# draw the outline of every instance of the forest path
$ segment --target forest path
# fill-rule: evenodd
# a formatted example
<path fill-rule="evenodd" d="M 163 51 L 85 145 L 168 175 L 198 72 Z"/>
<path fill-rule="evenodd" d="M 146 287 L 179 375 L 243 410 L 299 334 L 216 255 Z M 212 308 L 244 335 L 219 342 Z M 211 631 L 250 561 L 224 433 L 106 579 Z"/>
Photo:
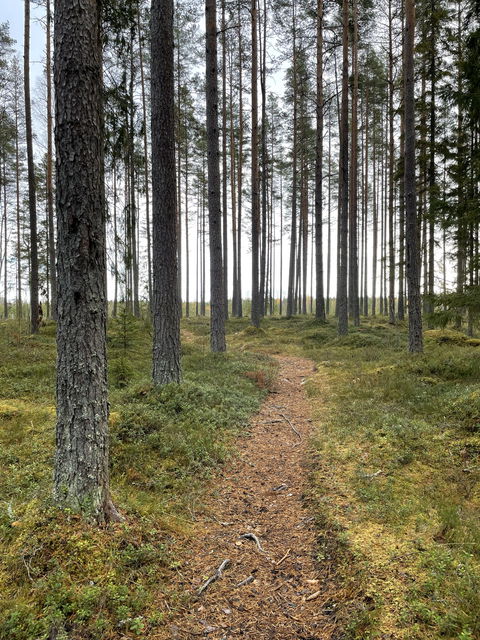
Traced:
<path fill-rule="evenodd" d="M 316 547 L 316 533 L 313 516 L 306 508 L 304 496 L 308 489 L 308 454 L 309 438 L 312 427 L 311 411 L 303 383 L 314 371 L 314 363 L 304 358 L 276 355 L 279 369 L 273 392 L 269 393 L 259 412 L 252 418 L 249 435 L 238 440 L 239 454 L 220 471 L 206 499 L 206 508 L 196 525 L 196 535 L 189 545 L 188 554 L 181 566 L 175 588 L 195 595 L 188 605 L 170 620 L 155 638 L 184 640 L 203 637 L 213 640 L 244 638 L 256 640 L 326 640 L 333 637 L 334 625 L 325 604 L 329 599 L 329 578 L 315 561 Z M 226 559 L 230 561 L 221 576 L 207 587 L 201 595 L 196 595 L 198 590 Z M 256 537 L 241 537 L 249 533 Z"/>

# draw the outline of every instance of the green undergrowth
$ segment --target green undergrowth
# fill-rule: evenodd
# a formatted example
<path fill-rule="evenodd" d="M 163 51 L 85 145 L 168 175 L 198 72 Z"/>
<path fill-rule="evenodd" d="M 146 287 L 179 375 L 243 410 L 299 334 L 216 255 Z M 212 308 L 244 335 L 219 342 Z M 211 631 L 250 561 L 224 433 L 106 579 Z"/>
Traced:
<path fill-rule="evenodd" d="M 332 552 L 343 587 L 336 610 L 345 623 L 346 637 L 361 640 L 380 638 L 418 640 L 444 639 L 469 640 L 480 637 L 480 362 L 479 341 L 456 331 L 425 331 L 425 354 L 408 355 L 406 326 L 390 326 L 382 319 L 369 319 L 359 328 L 352 328 L 347 336 L 337 337 L 334 322 L 323 325 L 308 317 L 289 319 L 274 318 L 263 321 L 261 332 L 251 332 L 237 323 L 231 341 L 241 348 L 290 353 L 309 357 L 317 363 L 317 371 L 306 385 L 319 426 L 313 441 L 312 466 L 312 497 L 319 524 L 319 562 L 331 562 Z"/>
<path fill-rule="evenodd" d="M 52 459 L 54 444 L 55 404 L 54 392 L 55 358 L 55 326 L 45 325 L 37 336 L 31 337 L 20 327 L 10 322 L 0 325 L 0 556 L 0 638 L 7 640 L 80 639 L 148 638 L 164 622 L 165 602 L 174 609 L 186 596 L 171 592 L 170 577 L 177 570 L 182 546 L 187 544 L 194 527 L 192 517 L 201 504 L 203 489 L 216 466 L 234 454 L 233 437 L 247 429 L 249 418 L 256 411 L 275 372 L 269 357 L 245 352 L 211 355 L 202 339 L 192 338 L 188 328 L 183 343 L 184 382 L 154 390 L 149 380 L 151 365 L 151 330 L 148 324 L 122 314 L 108 326 L 110 377 L 112 494 L 126 521 L 101 530 L 85 524 L 74 514 L 57 512 L 51 503 Z"/>

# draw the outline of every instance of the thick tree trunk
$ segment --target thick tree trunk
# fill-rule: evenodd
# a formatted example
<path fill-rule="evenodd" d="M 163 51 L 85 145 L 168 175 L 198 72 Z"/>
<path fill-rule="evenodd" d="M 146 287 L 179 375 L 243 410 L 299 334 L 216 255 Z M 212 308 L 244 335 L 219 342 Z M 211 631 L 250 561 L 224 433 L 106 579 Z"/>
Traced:
<path fill-rule="evenodd" d="M 109 499 L 107 375 L 106 352 L 106 257 L 103 146 L 102 54 L 100 5 L 94 0 L 86 0 L 80 5 L 70 0 L 57 0 L 55 10 L 55 53 L 56 155 L 58 234 L 57 424 L 54 491 L 57 504 L 83 513 L 87 518 L 99 523 L 119 518 Z"/>
<path fill-rule="evenodd" d="M 152 173 L 153 277 L 153 303 L 152 307 L 154 331 L 153 348 L 153 382 L 160 385 L 181 381 L 180 353 L 180 307 L 178 289 L 176 183 L 174 128 L 175 124 L 174 105 L 174 53 L 173 30 L 173 0 L 153 0 L 151 18 L 151 89 Z"/>
<path fill-rule="evenodd" d="M 415 13 L 415 0 L 405 0 L 405 8 L 406 24 L 404 57 L 405 79 L 405 95 L 404 99 L 405 115 L 405 204 L 406 226 L 406 272 L 408 284 L 409 319 L 409 352 L 423 352 L 423 346 L 420 285 L 420 252 L 417 229 L 415 153 L 415 136 L 414 55 Z"/>
<path fill-rule="evenodd" d="M 216 0 L 206 0 L 205 6 L 206 22 L 206 93 L 208 168 L 208 198 L 209 220 L 210 262 L 211 349 L 215 352 L 225 351 L 226 347 L 225 338 L 225 319 L 223 273 L 222 239 L 221 230 L 222 215 L 221 206 L 221 191 L 219 161 L 218 97 L 217 38 L 216 13 Z"/>

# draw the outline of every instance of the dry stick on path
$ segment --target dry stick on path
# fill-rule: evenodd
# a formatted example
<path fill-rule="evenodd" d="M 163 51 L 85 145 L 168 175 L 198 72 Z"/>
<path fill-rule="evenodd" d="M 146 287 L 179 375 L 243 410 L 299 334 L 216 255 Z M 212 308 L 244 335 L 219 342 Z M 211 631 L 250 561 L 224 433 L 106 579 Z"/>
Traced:
<path fill-rule="evenodd" d="M 262 546 L 258 538 L 255 534 L 251 533 L 241 534 L 240 537 L 242 539 L 248 539 L 254 541 L 258 548 L 260 552 L 265 553 L 265 551 Z"/>
<path fill-rule="evenodd" d="M 302 440 L 302 436 L 301 435 L 298 431 L 293 425 L 289 419 L 282 413 L 278 414 L 286 421 L 294 432 L 298 437 L 301 441 Z"/>
<path fill-rule="evenodd" d="M 281 559 L 277 562 L 276 561 L 276 566 L 279 566 L 289 555 L 291 551 L 291 549 L 288 549 L 287 551 Z"/>
<path fill-rule="evenodd" d="M 215 573 L 207 580 L 203 584 L 198 590 L 198 595 L 200 595 L 214 582 L 221 578 L 223 574 L 223 572 L 230 563 L 230 559 L 225 559 L 220 565 L 217 569 Z"/>
<path fill-rule="evenodd" d="M 235 585 L 237 588 L 240 587 L 245 586 L 249 584 L 255 580 L 253 579 L 255 579 L 253 575 L 249 575 L 248 577 L 237 584 Z"/>

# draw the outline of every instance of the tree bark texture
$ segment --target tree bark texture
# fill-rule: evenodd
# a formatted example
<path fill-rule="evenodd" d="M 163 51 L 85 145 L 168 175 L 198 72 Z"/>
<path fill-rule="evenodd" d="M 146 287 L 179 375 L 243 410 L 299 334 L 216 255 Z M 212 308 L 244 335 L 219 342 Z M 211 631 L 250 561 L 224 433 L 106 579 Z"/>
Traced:
<path fill-rule="evenodd" d="M 414 54 L 415 15 L 415 0 L 405 0 L 405 14 L 406 22 L 404 59 L 405 79 L 405 97 L 404 101 L 405 109 L 405 203 L 406 231 L 406 273 L 408 285 L 409 323 L 409 352 L 423 352 L 423 344 L 420 285 L 420 251 L 417 227 L 416 192 L 415 151 L 415 143 Z"/>
<path fill-rule="evenodd" d="M 260 214 L 259 183 L 258 150 L 258 45 L 257 22 L 257 0 L 251 0 L 251 26 L 252 48 L 251 89 L 251 110 L 252 114 L 251 137 L 251 169 L 252 209 L 251 216 L 252 246 L 252 287 L 251 320 L 253 326 L 260 327 L 260 314 L 259 269 L 260 265 L 259 256 Z"/>
<path fill-rule="evenodd" d="M 347 288 L 348 264 L 348 219 L 349 215 L 348 172 L 348 61 L 349 38 L 348 36 L 349 20 L 348 0 L 343 0 L 342 13 L 343 34 L 342 41 L 343 54 L 342 71 L 342 90 L 340 124 L 339 192 L 339 202 L 340 206 L 339 217 L 339 267 L 337 308 L 338 320 L 338 335 L 345 335 L 348 331 L 348 311 Z"/>
<path fill-rule="evenodd" d="M 225 320 L 223 272 L 221 190 L 219 159 L 218 94 L 217 37 L 216 14 L 216 0 L 206 0 L 205 6 L 206 20 L 206 82 L 207 126 L 208 200 L 210 251 L 210 263 L 211 349 L 215 352 L 221 352 L 226 350 L 225 333 Z"/>
<path fill-rule="evenodd" d="M 37 333 L 39 326 L 39 290 L 37 221 L 36 198 L 36 183 L 33 150 L 32 122 L 30 88 L 30 0 L 25 0 L 24 9 L 24 79 L 26 140 L 27 152 L 28 186 L 29 219 L 30 237 L 30 297 L 31 333 Z"/>
<path fill-rule="evenodd" d="M 315 176 L 315 248 L 316 294 L 316 318 L 322 321 L 326 319 L 325 313 L 323 259 L 323 144 L 324 122 L 323 61 L 323 0 L 317 0 L 317 50 L 316 63 L 317 67 L 316 74 L 317 89 L 316 118 L 316 153 Z"/>
<path fill-rule="evenodd" d="M 101 12 L 97 0 L 85 0 L 81 3 L 70 0 L 57 0 L 55 10 L 54 42 L 55 46 L 55 122 L 58 234 L 57 422 L 54 491 L 57 504 L 83 513 L 90 520 L 100 523 L 118 517 L 109 499 L 107 372 L 106 353 L 106 261 L 104 189 Z"/>
<path fill-rule="evenodd" d="M 156 385 L 161 385 L 181 381 L 180 348 L 180 310 L 178 284 L 176 182 L 174 129 L 175 125 L 174 102 L 174 52 L 173 29 L 173 0 L 153 0 L 151 15 L 151 110 L 152 152 L 152 208 L 153 242 L 152 252 L 153 264 L 153 303 L 152 307 L 154 331 L 153 346 L 153 380 Z"/>

